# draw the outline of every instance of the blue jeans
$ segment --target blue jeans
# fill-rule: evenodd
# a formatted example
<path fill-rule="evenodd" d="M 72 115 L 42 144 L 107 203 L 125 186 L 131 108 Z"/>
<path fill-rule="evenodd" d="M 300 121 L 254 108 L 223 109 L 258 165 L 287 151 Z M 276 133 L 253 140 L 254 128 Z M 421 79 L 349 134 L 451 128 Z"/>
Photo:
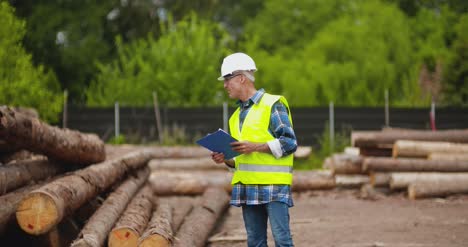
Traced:
<path fill-rule="evenodd" d="M 248 247 L 267 247 L 267 222 L 269 218 L 276 247 L 294 247 L 290 231 L 289 222 L 289 208 L 287 204 L 280 202 L 270 202 L 270 203 L 258 205 L 243 205 L 242 210 L 244 222 L 247 233 L 247 237 Z"/>

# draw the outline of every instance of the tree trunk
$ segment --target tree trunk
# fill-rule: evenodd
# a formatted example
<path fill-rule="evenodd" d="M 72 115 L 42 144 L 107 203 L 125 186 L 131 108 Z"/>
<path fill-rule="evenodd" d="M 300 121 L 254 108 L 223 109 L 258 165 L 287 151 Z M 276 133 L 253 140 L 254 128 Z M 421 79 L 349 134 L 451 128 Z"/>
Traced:
<path fill-rule="evenodd" d="M 408 194 L 409 198 L 414 199 L 424 198 L 431 197 L 436 197 L 447 196 L 455 194 L 468 194 L 468 180 L 465 178 L 461 178 L 459 179 L 449 180 L 427 181 L 415 182 L 409 185 L 408 190 Z"/>
<path fill-rule="evenodd" d="M 173 217 L 172 228 L 174 233 L 177 233 L 185 218 L 192 210 L 194 206 L 192 201 L 194 200 L 188 201 L 186 200 L 184 203 L 180 204 L 174 204 L 176 205 L 171 204 L 173 209 Z"/>
<path fill-rule="evenodd" d="M 131 201 L 122 215 L 108 236 L 108 247 L 133 246 L 137 246 L 138 240 L 145 229 L 149 220 L 150 220 L 153 209 L 153 192 L 149 184 L 146 184 Z"/>
<path fill-rule="evenodd" d="M 166 203 L 162 203 L 164 204 L 159 204 L 158 208 L 154 211 L 151 219 L 145 231 L 140 238 L 138 246 L 143 247 L 159 247 L 157 246 L 168 247 L 172 245 L 173 239 L 173 231 L 172 224 L 173 220 L 172 207 Z"/>
<path fill-rule="evenodd" d="M 332 155 L 331 159 L 330 168 L 333 174 L 361 174 L 362 172 L 362 157 L 358 155 L 352 155 L 341 153 L 336 154 Z"/>
<path fill-rule="evenodd" d="M 427 172 L 423 173 L 391 173 L 390 184 L 390 188 L 394 190 L 399 189 L 405 189 L 411 184 L 421 182 L 427 182 L 440 183 L 440 184 L 449 182 L 454 181 L 459 181 L 468 180 L 468 173 L 432 173 Z"/>
<path fill-rule="evenodd" d="M 77 131 L 66 129 L 62 129 L 48 125 L 36 118 L 31 118 L 25 115 L 18 113 L 7 107 L 0 107 L 0 138 L 10 144 L 16 147 L 23 148 L 39 153 L 43 153 L 50 158 L 68 163 L 79 164 L 89 164 L 103 161 L 105 157 L 104 143 L 94 134 L 84 134 Z"/>
<path fill-rule="evenodd" d="M 27 150 L 22 149 L 24 150 L 19 150 L 11 153 L 3 154 L 0 153 L 0 163 L 7 164 L 11 162 L 16 162 L 25 160 L 38 159 L 44 159 L 48 157 L 42 155 L 33 153 Z"/>
<path fill-rule="evenodd" d="M 399 140 L 394 143 L 393 149 L 393 157 L 422 157 L 427 158 L 429 154 L 433 152 L 452 153 L 468 153 L 468 144 L 462 144 L 446 142 L 437 142 L 417 141 Z"/>
<path fill-rule="evenodd" d="M 166 171 L 153 171 L 149 179 L 154 191 L 158 195 L 201 195 L 209 187 L 219 187 L 223 188 L 227 191 L 231 191 L 231 182 L 232 174 L 227 171 L 217 171 L 214 170 L 210 171 L 194 171 L 188 172 Z"/>
<path fill-rule="evenodd" d="M 398 140 L 409 140 L 432 141 L 440 141 L 462 143 L 468 143 L 468 130 L 463 129 L 461 130 L 441 130 L 437 131 L 423 130 L 399 130 L 377 131 L 353 131 L 351 134 L 351 141 L 353 146 L 358 147 L 378 147 L 384 145 L 392 144 Z"/>
<path fill-rule="evenodd" d="M 430 153 L 428 157 L 429 160 L 437 160 L 462 161 L 468 161 L 468 153 L 448 153 L 432 152 L 434 153 Z"/>
<path fill-rule="evenodd" d="M 371 172 L 369 175 L 369 181 L 372 186 L 377 187 L 388 187 L 390 182 L 390 173 L 382 172 Z"/>
<path fill-rule="evenodd" d="M 11 222 L 15 220 L 15 214 L 17 206 L 22 199 L 30 192 L 35 189 L 39 188 L 43 184 L 36 184 L 34 185 L 26 186 L 2 196 L 0 196 L 0 235 L 5 231 L 7 227 Z"/>
<path fill-rule="evenodd" d="M 370 157 L 368 156 L 377 157 L 392 157 L 392 145 L 391 147 L 390 143 L 388 147 L 361 147 L 360 150 L 360 154 L 361 156 Z"/>
<path fill-rule="evenodd" d="M 37 160 L 27 160 L 16 162 L 14 162 L 4 166 L 0 166 L 0 195 L 25 185 L 31 182 L 36 182 L 51 177 L 55 176 L 56 174 L 64 172 L 66 170 L 62 166 L 54 162 L 50 161 L 46 159 L 39 159 Z"/>
<path fill-rule="evenodd" d="M 333 176 L 330 171 L 298 171 L 293 173 L 293 179 L 292 190 L 295 191 L 318 190 L 325 189 L 331 189 L 335 188 L 335 180 Z"/>
<path fill-rule="evenodd" d="M 176 235 L 174 247 L 201 247 L 205 246 L 206 242 L 218 219 L 227 207 L 230 199 L 225 190 L 218 188 L 208 188 L 203 195 L 203 201 L 200 205 L 196 206 L 186 218 Z"/>
<path fill-rule="evenodd" d="M 79 234 L 78 238 L 73 242 L 71 246 L 76 247 L 98 247 L 103 246 L 108 235 L 114 224 L 119 218 L 124 211 L 130 201 L 145 182 L 149 176 L 150 172 L 148 167 L 139 169 L 135 174 L 130 174 L 126 180 L 113 192 L 106 199 L 98 210 L 96 211 L 83 228 Z"/>
<path fill-rule="evenodd" d="M 211 152 L 204 148 L 196 146 L 191 147 L 185 146 L 178 146 L 164 147 L 158 146 L 152 148 L 154 154 L 154 158 L 160 159 L 179 158 L 204 158 L 209 157 Z M 122 155 L 133 151 L 136 149 L 142 149 L 137 145 L 124 144 L 126 145 L 106 145 L 105 150 L 106 148 L 106 155 L 109 157 L 118 157 Z"/>
<path fill-rule="evenodd" d="M 61 221 L 64 217 L 69 215 L 91 198 L 93 198 L 121 179 L 128 172 L 146 165 L 148 161 L 152 158 L 152 153 L 148 150 L 145 150 L 137 152 L 131 153 L 121 158 L 107 161 L 87 167 L 68 175 L 55 180 L 32 192 L 25 198 L 20 203 L 16 214 L 18 222 L 21 228 L 28 233 L 35 235 L 45 233 Z"/>
<path fill-rule="evenodd" d="M 227 167 L 223 164 L 217 164 L 210 158 L 184 158 L 182 159 L 154 159 L 149 162 L 149 167 L 153 170 L 157 171 L 162 170 L 180 170 L 184 171 L 191 170 L 227 170 Z"/>
<path fill-rule="evenodd" d="M 396 159 L 392 158 L 377 158 L 365 158 L 363 162 L 363 169 L 365 172 L 378 171 L 383 172 L 387 171 L 388 172 L 393 171 L 398 172 L 408 172 L 412 171 L 415 172 L 419 171 L 442 172 L 468 172 L 468 161 L 459 161 L 431 160 L 412 158 L 400 158 Z"/>
<path fill-rule="evenodd" d="M 312 147 L 308 146 L 298 146 L 296 152 L 294 152 L 294 158 L 299 159 L 307 159 L 310 155 L 312 152 Z"/>
<path fill-rule="evenodd" d="M 364 184 L 369 183 L 369 176 L 367 175 L 353 174 L 338 174 L 340 175 L 335 175 L 335 183 L 337 187 L 348 188 L 358 188 L 362 186 Z"/>

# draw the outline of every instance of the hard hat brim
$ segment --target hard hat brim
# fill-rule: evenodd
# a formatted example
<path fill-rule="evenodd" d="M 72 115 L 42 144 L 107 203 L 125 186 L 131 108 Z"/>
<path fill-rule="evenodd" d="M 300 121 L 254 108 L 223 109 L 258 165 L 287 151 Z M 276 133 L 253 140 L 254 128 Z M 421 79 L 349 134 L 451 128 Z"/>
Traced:
<path fill-rule="evenodd" d="M 224 76 L 221 76 L 216 80 L 220 81 L 224 81 L 225 77 L 224 79 Z"/>

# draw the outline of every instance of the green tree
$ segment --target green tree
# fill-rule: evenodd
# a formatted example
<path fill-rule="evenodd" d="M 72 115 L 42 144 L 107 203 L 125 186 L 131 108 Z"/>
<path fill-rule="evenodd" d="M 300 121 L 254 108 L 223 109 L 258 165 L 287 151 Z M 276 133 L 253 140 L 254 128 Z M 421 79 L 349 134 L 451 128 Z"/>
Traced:
<path fill-rule="evenodd" d="M 226 44 L 229 40 L 228 36 L 220 26 L 212 22 L 199 20 L 194 14 L 174 25 L 170 20 L 167 25 L 163 25 L 162 35 L 157 40 L 150 36 L 146 39 L 141 39 L 126 45 L 122 43 L 121 39 L 117 39 L 118 59 L 106 64 L 99 64 L 100 73 L 87 91 L 88 106 L 108 106 L 117 101 L 124 105 L 148 105 L 152 103 L 152 91 L 158 92 L 158 98 L 161 104 L 172 106 L 193 106 L 212 105 L 221 101 L 222 97 L 219 93 L 222 88 L 222 83 L 218 83 L 216 79 L 219 75 L 219 64 L 223 56 L 227 53 Z"/>
<path fill-rule="evenodd" d="M 304 7 L 301 21 L 297 21 L 295 15 L 286 13 L 295 13 L 294 8 L 280 5 L 279 1 L 272 0 L 268 3 L 276 10 L 281 7 L 287 9 L 281 19 L 276 18 L 279 23 L 272 34 L 260 31 L 257 37 L 253 31 L 246 36 L 252 35 L 256 37 L 243 44 L 244 49 L 253 55 L 259 62 L 259 86 L 271 87 L 277 93 L 285 94 L 293 104 L 306 106 L 325 105 L 332 100 L 336 105 L 367 106 L 383 105 L 385 89 L 389 89 L 393 105 L 421 105 L 427 103 L 429 99 L 422 97 L 417 81 L 418 77 L 415 58 L 411 44 L 409 24 L 407 17 L 394 5 L 375 0 L 371 1 L 333 2 L 334 8 L 328 8 L 329 2 L 324 0 L 308 1 L 296 1 L 298 5 L 302 2 Z M 259 16 L 265 16 L 269 21 L 255 20 L 254 26 L 269 26 L 273 20 L 268 18 L 270 9 L 266 8 Z M 294 42 L 291 46 L 287 48 L 289 42 Z M 318 22 L 311 26 L 312 22 Z"/>
<path fill-rule="evenodd" d="M 468 106 L 468 31 L 468 14 L 463 14 L 460 18 L 458 23 L 455 28 L 457 37 L 451 50 L 451 54 L 445 70 L 443 83 L 443 103 L 458 106 Z"/>
<path fill-rule="evenodd" d="M 47 71 L 41 66 L 36 67 L 32 64 L 31 55 L 27 54 L 21 44 L 23 38 L 25 33 L 25 22 L 17 19 L 14 13 L 14 9 L 6 2 L 0 2 L 0 104 L 31 107 L 37 109 L 42 119 L 52 121 L 56 121 L 62 105 L 61 89 L 53 72 Z"/>

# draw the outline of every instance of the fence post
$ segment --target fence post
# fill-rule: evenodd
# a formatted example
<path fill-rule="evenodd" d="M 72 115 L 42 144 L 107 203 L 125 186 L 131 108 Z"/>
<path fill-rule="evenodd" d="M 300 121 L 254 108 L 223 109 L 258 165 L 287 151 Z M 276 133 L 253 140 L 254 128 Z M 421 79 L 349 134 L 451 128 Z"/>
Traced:
<path fill-rule="evenodd" d="M 63 107 L 62 125 L 63 128 L 67 128 L 68 114 L 67 110 L 68 108 L 67 104 L 68 100 L 68 92 L 65 88 L 64 92 Z"/>
<path fill-rule="evenodd" d="M 161 145 L 163 142 L 163 133 L 161 123 L 161 119 L 159 106 L 157 96 L 157 94 L 154 90 L 153 93 L 153 100 L 155 115 L 157 128 L 158 132 L 159 142 Z"/>
<path fill-rule="evenodd" d="M 436 122 L 435 103 L 433 99 L 431 103 L 430 119 L 431 127 L 432 131 L 436 131 Z"/>
<path fill-rule="evenodd" d="M 115 138 L 119 138 L 118 137 L 120 134 L 120 129 L 119 131 L 120 126 L 118 125 L 120 125 L 119 120 L 120 116 L 119 115 L 119 103 L 117 102 L 115 102 L 115 107 L 114 111 L 115 115 Z"/>
<path fill-rule="evenodd" d="M 389 127 L 389 100 L 388 89 L 385 89 L 385 126 L 388 127 Z"/>
<path fill-rule="evenodd" d="M 332 100 L 329 105 L 329 126 L 330 144 L 330 152 L 334 152 L 334 135 L 335 137 L 334 128 L 334 106 Z"/>
<path fill-rule="evenodd" d="M 228 131 L 228 107 L 227 102 L 223 102 L 223 129 L 226 131 Z"/>

